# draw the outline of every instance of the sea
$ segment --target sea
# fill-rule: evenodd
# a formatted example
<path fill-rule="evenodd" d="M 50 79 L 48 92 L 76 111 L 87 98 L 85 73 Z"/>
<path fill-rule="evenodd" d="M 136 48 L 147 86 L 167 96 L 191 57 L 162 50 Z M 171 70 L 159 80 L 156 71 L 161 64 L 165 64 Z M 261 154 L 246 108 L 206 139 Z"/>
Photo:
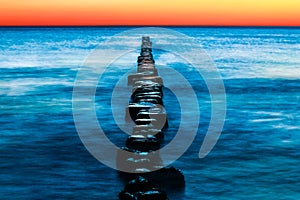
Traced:
<path fill-rule="evenodd" d="M 295 200 L 300 199 L 300 27 L 163 27 L 194 39 L 214 65 L 224 86 L 226 113 L 223 120 L 224 126 L 215 146 L 204 158 L 199 159 L 199 150 L 208 131 L 212 113 L 212 97 L 204 78 L 191 65 L 171 52 L 153 49 L 153 55 L 159 71 L 167 67 L 175 70 L 189 82 L 197 97 L 200 114 L 196 136 L 184 154 L 169 165 L 181 170 L 185 177 L 185 187 L 181 189 L 168 189 L 167 194 L 170 200 L 210 200 L 220 199 Z M 78 74 L 84 67 L 87 60 L 95 49 L 102 49 L 102 44 L 111 37 L 139 27 L 0 27 L 0 199 L 6 200 L 29 199 L 78 199 L 118 200 L 118 194 L 125 186 L 118 172 L 94 157 L 81 140 L 74 122 L 73 91 Z M 101 75 L 94 96 L 95 113 L 105 135 L 118 147 L 123 147 L 128 136 L 117 124 L 112 112 L 112 92 L 121 77 L 136 69 L 139 50 L 129 51 L 128 56 L 118 58 L 121 64 L 110 64 Z M 165 86 L 164 91 L 164 104 L 168 115 L 169 129 L 165 133 L 165 145 L 172 141 L 181 122 L 181 109 L 174 93 Z M 164 38 L 164 41 L 180 48 L 181 43 L 171 38 Z M 119 49 L 122 44 L 111 43 L 111 49 Z M 190 102 L 188 97 L 182 96 L 181 101 Z M 182 84 L 177 79 L 168 84 Z M 194 108 L 189 110 L 192 121 Z M 141 38 L 137 38 L 137 44 L 141 43 Z M 152 43 L 158 42 L 154 36 Z M 124 43 L 130 41 L 123 37 Z M 125 97 L 124 106 L 128 103 Z M 187 129 L 186 134 L 191 130 Z"/>

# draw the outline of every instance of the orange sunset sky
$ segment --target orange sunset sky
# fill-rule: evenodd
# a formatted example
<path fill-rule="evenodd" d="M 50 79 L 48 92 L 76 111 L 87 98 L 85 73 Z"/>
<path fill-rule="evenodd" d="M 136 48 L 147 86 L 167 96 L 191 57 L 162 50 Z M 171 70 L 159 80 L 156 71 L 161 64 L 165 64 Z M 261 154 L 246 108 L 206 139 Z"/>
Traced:
<path fill-rule="evenodd" d="M 0 26 L 21 25 L 124 25 L 222 25 L 245 26 L 300 26 L 300 0 L 201 0 L 139 0 L 49 0 L 22 0 L 18 1 L 10 0 L 0 0 Z"/>

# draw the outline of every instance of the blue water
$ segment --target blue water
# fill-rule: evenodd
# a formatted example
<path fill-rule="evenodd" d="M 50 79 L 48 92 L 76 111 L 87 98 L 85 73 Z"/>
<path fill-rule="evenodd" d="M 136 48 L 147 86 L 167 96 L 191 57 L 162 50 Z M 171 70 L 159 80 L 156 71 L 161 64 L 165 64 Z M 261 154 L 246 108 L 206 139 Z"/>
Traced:
<path fill-rule="evenodd" d="M 300 199 L 300 41 L 300 28 L 172 28 L 172 29 L 196 38 L 197 43 L 204 49 L 214 62 L 224 81 L 227 98 L 227 116 L 221 137 L 212 152 L 203 159 L 198 159 L 198 153 L 210 119 L 211 109 L 209 94 L 203 80 L 196 76 L 189 76 L 189 80 L 197 94 L 201 111 L 200 128 L 195 140 L 187 152 L 172 165 L 182 170 L 186 179 L 186 188 L 182 191 L 168 191 L 171 200 L 188 199 Z M 115 171 L 97 161 L 85 148 L 81 142 L 75 129 L 72 112 L 72 91 L 77 72 L 93 49 L 106 39 L 129 28 L 79 28 L 0 28 L 0 199 L 117 199 L 118 192 L 122 190 L 124 185 Z M 109 108 L 111 89 L 128 68 L 134 68 L 138 52 L 133 52 L 124 63 L 127 67 L 108 69 L 100 81 L 103 88 L 97 92 L 96 101 L 97 114 L 108 136 L 115 144 L 122 146 L 126 137 L 115 124 Z M 153 51 L 156 63 L 162 66 L 169 65 L 188 77 L 188 73 L 175 56 L 168 52 Z M 169 116 L 170 127 L 178 127 L 180 116 L 177 104 L 172 93 L 166 90 L 164 99 Z M 165 139 L 170 140 L 171 135 Z"/>

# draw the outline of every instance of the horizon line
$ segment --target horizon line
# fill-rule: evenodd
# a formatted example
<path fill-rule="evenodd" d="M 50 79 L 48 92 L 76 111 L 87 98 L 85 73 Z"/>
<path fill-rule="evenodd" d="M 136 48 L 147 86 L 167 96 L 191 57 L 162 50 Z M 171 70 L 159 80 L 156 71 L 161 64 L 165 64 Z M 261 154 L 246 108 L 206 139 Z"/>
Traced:
<path fill-rule="evenodd" d="M 232 28 L 244 28 L 242 27 L 249 28 L 300 28 L 300 25 L 141 25 L 137 24 L 139 25 L 0 25 L 1 28 L 6 27 L 21 27 L 19 28 L 26 27 L 54 27 L 52 28 L 59 27 L 195 27 L 212 28 L 216 28 L 220 27 L 221 28 L 225 27 Z"/>

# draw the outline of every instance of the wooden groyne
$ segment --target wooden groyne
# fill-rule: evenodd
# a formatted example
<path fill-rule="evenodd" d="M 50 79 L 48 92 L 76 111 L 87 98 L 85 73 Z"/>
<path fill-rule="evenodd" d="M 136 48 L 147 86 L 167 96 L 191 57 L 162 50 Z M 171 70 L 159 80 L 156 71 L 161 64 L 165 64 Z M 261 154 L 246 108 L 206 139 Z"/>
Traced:
<path fill-rule="evenodd" d="M 181 171 L 173 167 L 164 167 L 163 162 L 159 154 L 159 150 L 163 143 L 164 136 L 168 131 L 168 120 L 167 113 L 164 107 L 163 98 L 163 79 L 159 76 L 152 53 L 152 43 L 149 37 L 142 37 L 142 42 L 140 55 L 137 60 L 137 73 L 128 76 L 128 85 L 132 85 L 132 94 L 128 105 L 126 109 L 126 119 L 134 121 L 135 125 L 131 134 L 126 141 L 126 146 L 118 153 L 117 162 L 118 169 L 120 170 L 120 177 L 127 182 L 123 190 L 119 194 L 119 200 L 168 200 L 167 193 L 163 190 L 170 185 L 176 189 L 184 187 L 185 182 L 184 177 Z M 130 152 L 130 154 L 125 153 Z"/>

